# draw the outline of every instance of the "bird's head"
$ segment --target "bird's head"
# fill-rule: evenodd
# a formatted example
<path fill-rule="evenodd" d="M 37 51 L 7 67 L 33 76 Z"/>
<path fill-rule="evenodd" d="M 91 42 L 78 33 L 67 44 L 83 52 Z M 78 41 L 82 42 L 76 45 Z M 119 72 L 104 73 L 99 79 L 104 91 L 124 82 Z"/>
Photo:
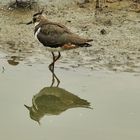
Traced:
<path fill-rule="evenodd" d="M 27 24 L 27 25 L 31 24 L 35 24 L 39 23 L 44 20 L 46 20 L 46 16 L 43 12 L 43 10 L 34 14 L 31 21 L 25 24 Z"/>
<path fill-rule="evenodd" d="M 38 114 L 40 113 L 38 112 L 32 107 L 30 107 L 26 105 L 24 105 L 29 111 L 30 117 L 31 119 L 37 122 L 38 122 L 39 126 L 40 124 L 40 120 L 42 116 L 43 115 Z"/>

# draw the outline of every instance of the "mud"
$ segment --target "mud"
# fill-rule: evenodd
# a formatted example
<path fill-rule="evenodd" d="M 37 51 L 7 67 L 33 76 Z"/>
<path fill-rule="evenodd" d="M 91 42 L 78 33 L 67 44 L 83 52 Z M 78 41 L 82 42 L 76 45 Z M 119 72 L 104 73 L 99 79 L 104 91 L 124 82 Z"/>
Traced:
<path fill-rule="evenodd" d="M 132 2 L 124 1 L 119 2 L 107 3 L 107 6 L 101 11 L 96 12 L 96 17 L 95 14 L 95 3 L 88 3 L 84 5 L 84 8 L 80 8 L 80 6 L 74 1 L 64 1 L 60 3 L 60 0 L 54 1 L 48 1 L 39 6 L 40 8 L 44 8 L 49 20 L 56 21 L 61 23 L 65 25 L 69 28 L 74 32 L 84 37 L 93 39 L 92 47 L 88 48 L 81 48 L 73 50 L 63 52 L 61 59 L 57 63 L 57 67 L 61 68 L 72 69 L 76 67 L 83 67 L 92 70 L 107 70 L 112 71 L 135 72 L 140 72 L 140 16 L 136 7 Z M 30 21 L 33 13 L 37 11 L 37 8 L 31 10 L 25 9 L 27 10 L 19 9 L 18 10 L 12 9 L 7 9 L 5 5 L 1 5 L 0 12 L 0 51 L 6 55 L 1 55 L 1 59 L 11 60 L 15 60 L 24 63 L 28 65 L 32 65 L 38 63 L 50 63 L 51 59 L 51 54 L 40 44 L 34 39 L 33 33 L 34 25 L 28 26 L 24 24 L 29 21 Z"/>

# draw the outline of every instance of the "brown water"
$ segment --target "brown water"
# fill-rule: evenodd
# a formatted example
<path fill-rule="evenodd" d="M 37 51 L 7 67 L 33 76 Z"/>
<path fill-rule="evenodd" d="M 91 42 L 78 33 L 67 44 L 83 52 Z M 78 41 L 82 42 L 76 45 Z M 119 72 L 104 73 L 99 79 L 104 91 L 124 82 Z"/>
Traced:
<path fill-rule="evenodd" d="M 31 119 L 29 115 L 29 111 L 24 107 L 24 104 L 31 106 L 33 96 L 38 94 L 44 87 L 49 87 L 51 84 L 51 74 L 46 64 L 35 64 L 31 66 L 26 65 L 21 62 L 19 65 L 13 66 L 8 64 L 5 59 L 1 59 L 0 66 L 1 70 L 0 77 L 0 108 L 1 112 L 0 127 L 0 139 L 7 140 L 44 140 L 48 139 L 55 140 L 55 139 L 62 140 L 84 140 L 86 139 L 91 140 L 95 139 L 96 140 L 140 140 L 140 112 L 139 108 L 140 104 L 140 85 L 139 87 L 140 80 L 140 76 L 135 74 L 127 73 L 117 73 L 97 71 L 89 71 L 83 68 L 67 70 L 58 68 L 55 68 L 56 74 L 59 78 L 61 82 L 59 87 L 70 93 L 90 102 L 92 109 L 84 108 L 72 108 L 62 112 L 58 115 L 45 115 L 40 121 L 41 125 Z"/>

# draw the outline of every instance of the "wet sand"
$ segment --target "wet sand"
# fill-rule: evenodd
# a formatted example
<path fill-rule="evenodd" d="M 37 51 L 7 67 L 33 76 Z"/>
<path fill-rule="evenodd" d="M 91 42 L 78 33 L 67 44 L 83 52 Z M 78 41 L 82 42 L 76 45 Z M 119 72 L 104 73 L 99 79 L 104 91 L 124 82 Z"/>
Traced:
<path fill-rule="evenodd" d="M 63 51 L 62 58 L 59 62 L 60 64 L 65 65 L 66 68 L 79 67 L 84 67 L 93 70 L 108 70 L 112 71 L 133 72 L 140 73 L 140 44 L 140 34 L 139 36 L 140 28 L 140 18 L 139 13 L 135 12 L 132 8 L 132 3 L 127 1 L 123 1 L 119 3 L 107 3 L 109 8 L 105 8 L 99 13 L 95 16 L 94 4 L 89 4 L 85 5 L 85 8 L 81 8 L 72 1 L 64 1 L 60 3 L 59 0 L 54 1 L 56 2 L 48 2 L 47 7 L 44 7 L 46 13 L 49 20 L 59 22 L 65 25 L 69 28 L 74 32 L 84 37 L 93 39 L 92 47 L 79 49 L 66 52 Z M 15 56 L 19 56 L 26 60 L 26 62 L 30 61 L 31 59 L 38 64 L 38 61 L 42 63 L 47 62 L 49 63 L 50 55 L 34 38 L 33 31 L 34 25 L 28 26 L 24 24 L 30 21 L 32 16 L 37 10 L 14 10 L 10 9 L 8 10 L 0 8 L 0 27 L 0 51 L 7 53 L 7 57 Z M 102 29 L 106 30 L 105 34 L 101 34 Z"/>

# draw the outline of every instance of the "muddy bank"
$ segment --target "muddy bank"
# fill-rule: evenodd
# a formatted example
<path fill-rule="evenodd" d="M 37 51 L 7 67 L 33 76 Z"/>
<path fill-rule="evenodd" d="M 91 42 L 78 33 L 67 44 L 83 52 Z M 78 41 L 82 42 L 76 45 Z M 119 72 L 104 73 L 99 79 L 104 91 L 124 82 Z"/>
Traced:
<path fill-rule="evenodd" d="M 117 3 L 117 2 L 110 4 L 105 8 L 95 17 L 95 13 L 94 4 L 86 4 L 84 8 L 81 8 L 72 1 L 69 5 L 68 3 L 71 1 L 64 1 L 62 5 L 58 0 L 54 2 L 48 2 L 46 7 L 43 5 L 48 16 L 48 19 L 62 23 L 72 30 L 74 32 L 86 38 L 91 38 L 94 40 L 91 48 L 85 48 L 74 50 L 67 51 L 62 53 L 62 57 L 58 63 L 57 66 L 61 68 L 64 67 L 70 69 L 74 67 L 84 67 L 93 70 L 99 70 L 97 69 L 116 71 L 140 72 L 140 14 L 132 10 L 131 3 L 124 1 Z M 45 50 L 46 49 L 34 39 L 33 33 L 34 25 L 26 26 L 25 23 L 29 21 L 32 15 L 36 10 L 6 10 L 1 4 L 0 15 L 0 51 L 6 54 L 4 57 L 1 54 L 1 59 L 10 60 L 17 57 L 17 61 L 21 61 L 26 64 L 31 65 L 35 63 L 50 63 L 51 59 L 51 56 L 49 52 Z"/>

